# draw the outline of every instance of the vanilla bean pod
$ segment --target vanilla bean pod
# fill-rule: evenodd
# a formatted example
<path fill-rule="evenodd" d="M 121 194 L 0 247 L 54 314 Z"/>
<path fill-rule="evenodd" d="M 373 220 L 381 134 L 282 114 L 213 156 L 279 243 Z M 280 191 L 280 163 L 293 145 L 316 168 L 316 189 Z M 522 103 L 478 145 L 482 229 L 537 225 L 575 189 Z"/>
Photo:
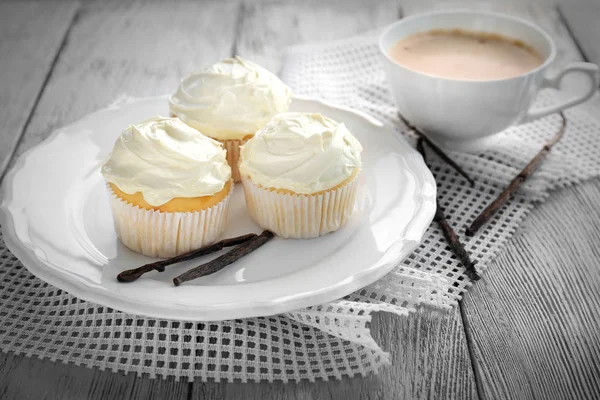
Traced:
<path fill-rule="evenodd" d="M 145 273 L 155 270 L 160 272 L 164 271 L 166 266 L 196 258 L 197 257 L 213 253 L 221 250 L 226 247 L 236 246 L 248 241 L 257 236 L 256 234 L 247 234 L 241 236 L 225 239 L 204 247 L 170 258 L 147 264 L 137 268 L 123 271 L 117 276 L 117 280 L 121 282 L 132 282 L 138 279 Z"/>
<path fill-rule="evenodd" d="M 198 266 L 180 275 L 173 279 L 173 283 L 178 286 L 185 282 L 217 272 L 260 247 L 275 236 L 269 230 L 265 230 L 259 235 L 254 237 L 231 250 L 225 254 L 207 263 Z"/>
<path fill-rule="evenodd" d="M 469 182 L 471 186 L 475 186 L 475 181 L 453 160 L 440 148 L 428 138 L 422 130 L 411 123 L 406 119 L 398 112 L 399 117 L 409 129 L 415 133 L 420 139 L 424 140 L 427 144 L 439 157 L 453 168 Z"/>
<path fill-rule="evenodd" d="M 460 240 L 458 236 L 447 220 L 439 201 L 436 196 L 436 211 L 433 220 L 438 223 L 442 230 L 443 234 L 451 249 L 465 269 L 465 273 L 473 282 L 481 279 L 475 268 L 476 261 L 472 261 L 469 254 Z M 426 154 L 422 138 L 417 139 L 417 149 L 422 156 L 425 163 L 427 164 Z"/>
<path fill-rule="evenodd" d="M 508 201 L 525 181 L 541 164 L 550 152 L 552 148 L 564 135 L 567 121 L 562 111 L 558 114 L 560 114 L 562 121 L 561 125 L 558 131 L 550 141 L 546 143 L 540 151 L 536 155 L 510 183 L 498 197 L 480 213 L 466 230 L 466 234 L 470 236 L 474 235 L 495 213 L 499 209 Z"/>

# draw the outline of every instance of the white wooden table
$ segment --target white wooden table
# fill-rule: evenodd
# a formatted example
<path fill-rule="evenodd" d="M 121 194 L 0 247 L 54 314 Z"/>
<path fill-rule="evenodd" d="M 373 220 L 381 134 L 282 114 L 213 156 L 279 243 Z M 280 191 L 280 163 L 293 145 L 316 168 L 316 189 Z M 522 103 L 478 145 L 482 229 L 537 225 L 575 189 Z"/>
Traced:
<path fill-rule="evenodd" d="M 12 354 L 0 354 L 0 399 L 183 399 L 200 398 L 293 399 L 494 398 L 600 398 L 600 207 L 590 199 L 600 198 L 600 181 L 596 180 L 555 193 L 526 220 L 520 231 L 489 269 L 483 280 L 475 285 L 458 308 L 450 312 L 421 311 L 406 318 L 378 314 L 372 328 L 376 340 L 392 353 L 392 366 L 381 371 L 380 375 L 329 382 L 290 384 L 234 384 L 154 380 L 26 358 Z M 168 93 L 175 88 L 180 77 L 192 69 L 237 53 L 278 72 L 283 48 L 289 45 L 345 37 L 389 23 L 404 16 L 432 9 L 462 7 L 501 11 L 533 20 L 555 38 L 559 48 L 559 64 L 584 58 L 600 64 L 600 2 L 586 4 L 567 0 L 500 3 L 489 1 L 344 1 L 322 0 L 306 2 L 278 1 L 191 1 L 177 2 L 107 2 L 41 1 L 0 3 L 0 178 L 22 152 L 42 141 L 51 131 L 111 102 L 120 94 L 139 96 Z M 562 228 L 540 217 L 558 215 L 586 233 L 587 240 L 573 244 Z M 600 101 L 597 95 L 586 107 L 600 115 Z M 576 91 L 580 80 L 569 79 L 565 88 Z M 545 257 L 533 256 L 532 247 L 546 249 Z"/>

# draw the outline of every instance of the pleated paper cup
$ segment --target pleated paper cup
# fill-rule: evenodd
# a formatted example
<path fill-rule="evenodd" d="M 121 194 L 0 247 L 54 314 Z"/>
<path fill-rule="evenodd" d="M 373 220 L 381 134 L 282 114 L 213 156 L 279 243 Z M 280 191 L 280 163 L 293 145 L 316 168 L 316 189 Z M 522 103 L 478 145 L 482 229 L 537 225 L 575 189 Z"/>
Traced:
<path fill-rule="evenodd" d="M 151 257 L 168 258 L 208 245 L 218 240 L 225 229 L 227 212 L 233 188 L 233 183 L 229 192 L 225 198 L 213 206 L 204 210 L 193 212 L 165 212 L 150 210 L 128 203 L 117 196 L 111 188 L 107 185 L 116 232 L 123 244 L 131 250 Z"/>
<path fill-rule="evenodd" d="M 339 229 L 353 215 L 358 189 L 358 173 L 351 181 L 338 188 L 311 195 L 300 194 L 280 193 L 273 189 L 267 189 L 253 183 L 249 177 L 241 176 L 244 189 L 247 209 L 252 217 L 262 228 L 267 229 L 284 238 L 314 238 Z"/>
<path fill-rule="evenodd" d="M 223 145 L 227 152 L 226 158 L 229 165 L 230 165 L 232 172 L 232 177 L 235 183 L 241 182 L 241 178 L 238 166 L 239 165 L 240 147 L 242 145 L 251 138 L 244 139 L 226 140 L 217 140 Z"/>

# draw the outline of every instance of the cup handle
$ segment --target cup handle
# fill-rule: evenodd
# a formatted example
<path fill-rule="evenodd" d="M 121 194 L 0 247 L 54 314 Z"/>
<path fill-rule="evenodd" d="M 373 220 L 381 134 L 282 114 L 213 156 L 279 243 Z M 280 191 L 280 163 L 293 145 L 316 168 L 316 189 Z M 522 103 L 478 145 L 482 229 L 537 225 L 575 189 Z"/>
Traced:
<path fill-rule="evenodd" d="M 554 77 L 544 79 L 540 88 L 548 87 L 558 89 L 560 82 L 565 75 L 571 72 L 584 72 L 589 78 L 589 86 L 584 94 L 578 97 L 564 101 L 560 104 L 553 105 L 536 110 L 530 110 L 519 123 L 526 123 L 556 112 L 565 109 L 572 107 L 587 100 L 593 96 L 600 82 L 599 69 L 598 65 L 590 63 L 580 62 L 573 62 L 568 65 Z"/>

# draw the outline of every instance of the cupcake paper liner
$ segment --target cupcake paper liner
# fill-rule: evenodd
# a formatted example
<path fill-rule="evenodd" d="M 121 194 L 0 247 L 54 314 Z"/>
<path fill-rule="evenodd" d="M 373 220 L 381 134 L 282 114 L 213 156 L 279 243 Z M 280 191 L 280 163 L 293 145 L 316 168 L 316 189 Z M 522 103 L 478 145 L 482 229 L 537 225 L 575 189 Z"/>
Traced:
<path fill-rule="evenodd" d="M 253 183 L 249 177 L 242 176 L 247 208 L 251 216 L 262 228 L 267 229 L 284 238 L 314 238 L 339 229 L 353 214 L 358 190 L 358 175 L 341 187 L 318 194 L 313 195 L 278 193 L 274 190 L 263 188 Z"/>
<path fill-rule="evenodd" d="M 241 182 L 241 178 L 238 167 L 240 151 L 240 146 L 244 144 L 248 139 L 243 139 L 239 140 L 219 140 L 223 145 L 227 152 L 227 160 L 232 170 L 232 177 L 235 183 Z"/>
<path fill-rule="evenodd" d="M 116 232 L 123 244 L 132 250 L 147 256 L 164 258 L 171 257 L 208 245 L 219 239 L 225 229 L 227 212 L 233 188 L 233 183 L 229 192 L 223 200 L 211 207 L 204 210 L 193 212 L 164 212 L 145 209 L 127 202 L 118 197 L 107 184 Z"/>

